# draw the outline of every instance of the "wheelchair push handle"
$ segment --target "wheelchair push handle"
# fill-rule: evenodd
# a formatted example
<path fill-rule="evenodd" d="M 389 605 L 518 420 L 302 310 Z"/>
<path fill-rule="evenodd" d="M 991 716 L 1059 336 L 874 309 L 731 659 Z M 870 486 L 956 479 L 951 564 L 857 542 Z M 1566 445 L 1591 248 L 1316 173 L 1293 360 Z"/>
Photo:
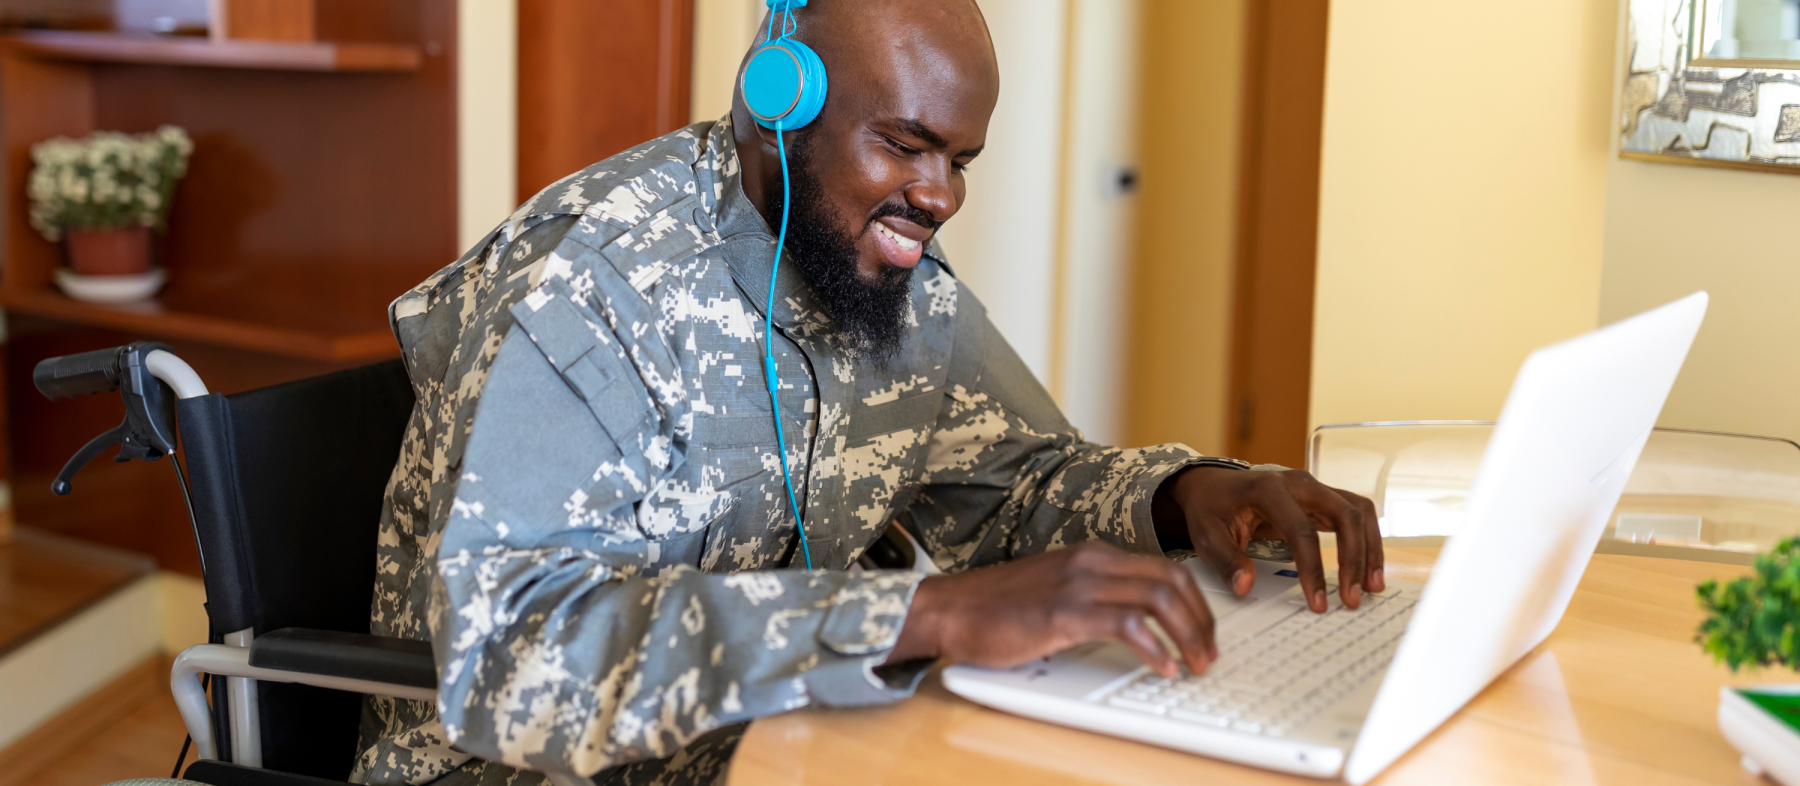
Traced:
<path fill-rule="evenodd" d="M 38 390 L 49 399 L 54 400 L 114 390 L 119 386 L 120 356 L 128 347 L 115 347 L 106 349 L 44 359 L 33 370 L 33 381 Z"/>
<path fill-rule="evenodd" d="M 173 354 L 165 344 L 135 342 L 125 346 L 45 359 L 35 367 L 32 380 L 41 393 L 52 400 L 118 389 L 126 407 L 124 422 L 89 441 L 70 459 L 51 486 L 58 496 L 70 494 L 74 474 L 114 444 L 120 448 L 114 462 L 136 459 L 155 460 L 175 451 L 176 441 L 174 400 L 208 394 L 204 385 L 190 367 Z"/>

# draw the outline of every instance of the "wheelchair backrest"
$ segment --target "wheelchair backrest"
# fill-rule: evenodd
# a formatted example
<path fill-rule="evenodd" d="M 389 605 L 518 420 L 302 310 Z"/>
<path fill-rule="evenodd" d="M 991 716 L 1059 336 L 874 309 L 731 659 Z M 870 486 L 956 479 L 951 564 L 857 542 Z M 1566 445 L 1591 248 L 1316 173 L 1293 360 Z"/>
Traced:
<path fill-rule="evenodd" d="M 214 637 L 252 627 L 259 634 L 288 626 L 368 633 L 376 564 L 376 541 L 385 487 L 396 463 L 415 398 L 402 362 L 396 360 L 227 396 L 212 394 L 178 401 L 179 427 L 187 469 Z M 284 771 L 342 778 L 353 758 L 359 697 L 295 685 L 259 684 L 265 767 Z"/>

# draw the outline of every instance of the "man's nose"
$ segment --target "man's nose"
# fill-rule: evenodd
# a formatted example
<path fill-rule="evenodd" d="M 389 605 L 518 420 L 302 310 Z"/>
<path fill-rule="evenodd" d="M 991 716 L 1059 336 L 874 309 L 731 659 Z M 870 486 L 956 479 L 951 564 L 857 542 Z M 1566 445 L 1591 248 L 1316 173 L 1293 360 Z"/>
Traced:
<path fill-rule="evenodd" d="M 909 204 L 930 214 L 933 219 L 941 223 L 950 219 L 958 209 L 958 203 L 947 173 L 933 173 L 912 184 L 906 189 L 905 196 Z"/>

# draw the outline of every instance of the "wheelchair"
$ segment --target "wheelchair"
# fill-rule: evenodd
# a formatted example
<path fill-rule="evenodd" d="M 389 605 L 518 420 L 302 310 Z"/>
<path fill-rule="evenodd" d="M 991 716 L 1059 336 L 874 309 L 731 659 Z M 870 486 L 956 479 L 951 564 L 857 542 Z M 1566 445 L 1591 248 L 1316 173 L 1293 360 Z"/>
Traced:
<path fill-rule="evenodd" d="M 345 783 L 356 758 L 363 695 L 436 701 L 437 675 L 430 643 L 368 634 L 375 575 L 377 528 L 387 485 L 415 399 L 404 365 L 395 360 L 227 396 L 209 393 L 199 376 L 164 344 L 137 342 L 124 346 L 43 360 L 34 370 L 33 383 L 50 400 L 118 390 L 127 408 L 123 423 L 85 444 L 58 474 L 52 491 L 69 495 L 77 471 L 116 444 L 116 461 L 169 459 L 183 491 L 200 552 L 211 643 L 188 648 L 173 660 L 170 687 L 199 759 L 171 779 L 138 779 L 117 784 L 210 784 L 214 786 L 305 786 Z M 588 780 L 551 775 L 557 786 L 584 783 Z"/>

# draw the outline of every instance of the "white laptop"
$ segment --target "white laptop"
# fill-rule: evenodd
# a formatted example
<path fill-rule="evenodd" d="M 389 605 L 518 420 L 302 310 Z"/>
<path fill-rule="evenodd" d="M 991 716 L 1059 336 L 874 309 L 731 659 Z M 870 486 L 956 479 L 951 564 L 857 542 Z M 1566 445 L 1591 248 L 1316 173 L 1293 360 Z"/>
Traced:
<path fill-rule="evenodd" d="M 1253 593 L 1240 600 L 1199 560 L 1190 561 L 1216 617 L 1220 656 L 1205 675 L 1161 679 L 1118 644 L 1097 641 L 1006 671 L 953 666 L 942 674 L 947 689 L 974 701 L 1020 715 L 1275 770 L 1366 784 L 1545 638 L 1559 621 L 1654 424 L 1704 317 L 1708 297 L 1702 292 L 1577 338 L 1535 351 L 1521 367 L 1471 488 L 1464 527 L 1443 548 L 1427 586 L 1389 580 L 1385 593 L 1366 594 L 1359 610 L 1344 609 L 1332 586 L 1331 607 L 1324 615 L 1306 609 L 1291 566 L 1260 561 Z"/>

